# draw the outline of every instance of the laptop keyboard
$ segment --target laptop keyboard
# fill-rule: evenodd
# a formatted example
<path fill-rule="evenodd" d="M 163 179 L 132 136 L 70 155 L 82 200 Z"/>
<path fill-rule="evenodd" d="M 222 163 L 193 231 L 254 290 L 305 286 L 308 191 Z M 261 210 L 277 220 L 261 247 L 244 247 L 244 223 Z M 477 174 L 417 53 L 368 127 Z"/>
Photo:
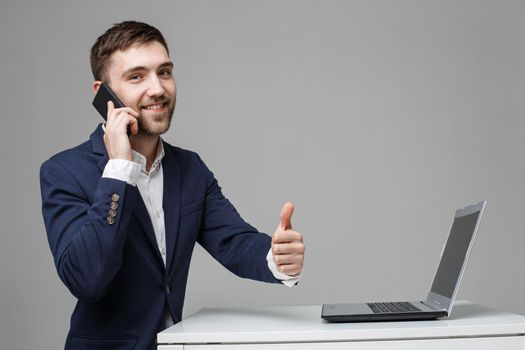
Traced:
<path fill-rule="evenodd" d="M 371 309 L 374 313 L 380 313 L 407 312 L 422 311 L 422 310 L 408 302 L 383 302 L 379 303 L 366 303 Z"/>

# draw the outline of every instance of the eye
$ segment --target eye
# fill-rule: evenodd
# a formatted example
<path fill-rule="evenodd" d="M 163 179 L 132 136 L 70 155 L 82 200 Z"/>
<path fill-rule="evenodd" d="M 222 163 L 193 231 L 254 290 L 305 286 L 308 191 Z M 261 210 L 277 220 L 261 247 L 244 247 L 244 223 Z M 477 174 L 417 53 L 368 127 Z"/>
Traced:
<path fill-rule="evenodd" d="M 172 73 L 172 71 L 168 69 L 164 69 L 166 70 L 161 70 L 159 73 L 160 76 L 165 77 L 171 77 Z"/>
<path fill-rule="evenodd" d="M 138 80 L 142 77 L 138 74 L 133 74 L 129 76 L 128 79 L 129 80 Z"/>

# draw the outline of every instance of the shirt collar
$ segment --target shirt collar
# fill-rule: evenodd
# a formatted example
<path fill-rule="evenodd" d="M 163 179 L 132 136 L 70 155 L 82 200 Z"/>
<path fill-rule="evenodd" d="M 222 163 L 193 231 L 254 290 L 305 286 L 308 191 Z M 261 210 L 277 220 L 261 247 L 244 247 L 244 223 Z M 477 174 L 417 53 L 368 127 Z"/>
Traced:
<path fill-rule="evenodd" d="M 152 173 L 160 169 L 161 162 L 165 154 L 163 144 L 162 138 L 159 137 L 156 154 L 155 158 L 150 169 L 149 173 Z M 134 150 L 132 150 L 133 161 L 139 163 L 141 166 L 141 171 L 147 173 L 146 168 L 147 161 L 145 156 L 138 152 Z"/>

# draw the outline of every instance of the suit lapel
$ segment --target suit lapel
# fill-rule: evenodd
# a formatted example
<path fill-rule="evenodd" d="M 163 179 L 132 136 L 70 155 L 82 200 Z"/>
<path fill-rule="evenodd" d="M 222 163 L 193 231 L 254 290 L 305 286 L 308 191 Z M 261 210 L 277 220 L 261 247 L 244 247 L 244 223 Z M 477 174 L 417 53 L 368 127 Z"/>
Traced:
<path fill-rule="evenodd" d="M 165 143 L 164 145 L 165 155 L 162 161 L 163 175 L 164 179 L 163 198 L 163 206 L 165 221 L 166 243 L 167 254 L 166 259 L 166 267 L 169 272 L 170 270 L 175 250 L 176 241 L 178 233 L 180 213 L 181 189 L 181 180 L 180 169 L 177 164 L 174 153 L 170 146 Z"/>
<path fill-rule="evenodd" d="M 164 267 L 164 263 L 158 247 L 157 241 L 151 219 L 148 212 L 144 202 L 140 195 L 133 214 L 137 220 L 142 229 L 142 230 L 150 243 L 153 250 L 158 258 L 160 265 Z"/>
<path fill-rule="evenodd" d="M 92 149 L 93 153 L 100 156 L 99 162 L 97 164 L 102 173 L 109 159 L 103 140 L 104 132 L 101 124 L 99 124 L 97 128 L 90 136 L 90 140 L 92 145 Z"/>

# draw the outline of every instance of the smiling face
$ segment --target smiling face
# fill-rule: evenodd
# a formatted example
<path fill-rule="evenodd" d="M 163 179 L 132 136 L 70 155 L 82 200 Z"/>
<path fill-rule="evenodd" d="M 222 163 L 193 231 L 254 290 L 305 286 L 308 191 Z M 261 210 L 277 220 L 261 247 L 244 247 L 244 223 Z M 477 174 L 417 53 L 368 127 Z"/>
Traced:
<path fill-rule="evenodd" d="M 139 126 L 139 134 L 157 136 L 166 132 L 169 128 L 176 102 L 176 84 L 173 75 L 173 64 L 164 46 L 155 40 L 144 43 L 137 43 L 124 50 L 116 50 L 110 57 L 110 62 L 107 72 L 107 82 L 124 104 L 139 112 L 138 122 Z"/>

